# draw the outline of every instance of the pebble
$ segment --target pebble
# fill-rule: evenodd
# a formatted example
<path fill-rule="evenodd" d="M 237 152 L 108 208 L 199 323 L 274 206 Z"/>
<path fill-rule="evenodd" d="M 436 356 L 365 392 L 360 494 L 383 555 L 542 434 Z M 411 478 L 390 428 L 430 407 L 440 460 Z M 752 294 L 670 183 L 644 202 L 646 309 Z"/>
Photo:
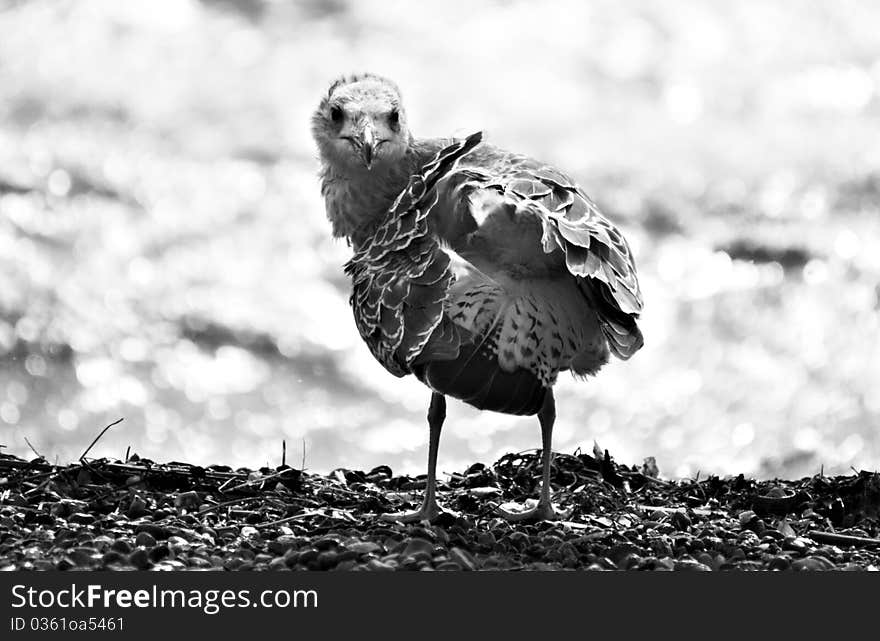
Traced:
<path fill-rule="evenodd" d="M 336 551 L 332 550 L 326 550 L 321 552 L 320 553 L 316 560 L 317 569 L 322 570 L 326 570 L 334 568 L 338 562 L 338 555 Z"/>
<path fill-rule="evenodd" d="M 377 571 L 394 571 L 395 567 L 389 564 L 384 562 L 377 559 L 373 559 L 367 563 L 368 570 Z"/>
<path fill-rule="evenodd" d="M 106 566 L 109 565 L 125 564 L 127 560 L 124 555 L 116 551 L 111 550 L 105 553 L 102 558 L 102 564 Z"/>
<path fill-rule="evenodd" d="M 486 531 L 479 533 L 476 540 L 479 545 L 489 548 L 494 548 L 497 542 L 495 535 L 489 531 Z"/>
<path fill-rule="evenodd" d="M 694 559 L 680 559 L 674 562 L 674 569 L 677 571 L 711 571 L 711 568 L 704 564 Z"/>
<path fill-rule="evenodd" d="M 83 525 L 88 525 L 94 523 L 96 519 L 93 515 L 86 513 L 72 513 L 68 518 L 68 522 Z"/>
<path fill-rule="evenodd" d="M 335 549 L 340 545 L 338 540 L 333 537 L 323 537 L 316 540 L 311 544 L 320 551 Z"/>
<path fill-rule="evenodd" d="M 825 559 L 814 557 L 807 557 L 809 558 L 799 559 L 790 564 L 793 570 L 802 571 L 823 571 L 833 569 L 833 565 Z"/>
<path fill-rule="evenodd" d="M 434 544 L 430 541 L 420 538 L 412 538 L 407 543 L 402 552 L 403 556 L 410 556 L 417 552 L 422 551 L 433 554 Z"/>
<path fill-rule="evenodd" d="M 383 547 L 377 543 L 370 541 L 363 541 L 350 544 L 347 547 L 348 550 L 361 554 L 380 553 L 383 551 Z"/>
<path fill-rule="evenodd" d="M 163 560 L 172 556 L 172 553 L 168 545 L 164 543 L 155 545 L 149 552 L 149 557 L 154 563 Z"/>
<path fill-rule="evenodd" d="M 453 547 L 449 552 L 449 560 L 459 565 L 461 569 L 472 571 L 477 569 L 477 565 L 473 556 L 467 551 L 458 547 Z"/>
<path fill-rule="evenodd" d="M 146 531 L 140 531 L 135 538 L 135 545 L 144 547 L 151 548 L 157 544 L 157 540 L 150 532 Z"/>
<path fill-rule="evenodd" d="M 135 532 L 139 534 L 143 532 L 151 535 L 156 540 L 163 539 L 161 540 L 167 539 L 170 535 L 168 528 L 163 526 L 152 523 L 142 523 L 135 527 Z"/>
<path fill-rule="evenodd" d="M 67 552 L 69 557 L 77 566 L 88 566 L 96 562 L 98 553 L 97 549 L 90 547 L 74 547 Z"/>
<path fill-rule="evenodd" d="M 129 563 L 139 570 L 146 570 L 152 567 L 152 563 L 145 548 L 138 548 L 131 553 L 128 559 Z"/>
<path fill-rule="evenodd" d="M 111 545 L 111 549 L 115 551 L 119 552 L 123 554 L 128 554 L 131 552 L 132 548 L 128 541 L 122 538 L 117 538 Z"/>
<path fill-rule="evenodd" d="M 692 525 L 692 521 L 685 512 L 681 511 L 675 511 L 671 516 L 671 522 L 675 528 L 681 531 L 685 531 Z"/>
<path fill-rule="evenodd" d="M 136 494 L 130 502 L 126 513 L 128 517 L 133 519 L 143 516 L 147 513 L 147 504 L 145 500 Z"/>

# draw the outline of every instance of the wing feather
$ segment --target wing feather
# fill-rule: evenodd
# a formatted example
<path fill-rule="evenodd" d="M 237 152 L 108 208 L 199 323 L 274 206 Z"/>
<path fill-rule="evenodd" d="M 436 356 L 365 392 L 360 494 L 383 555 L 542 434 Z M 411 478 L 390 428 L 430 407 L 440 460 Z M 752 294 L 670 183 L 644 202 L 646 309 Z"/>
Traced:
<path fill-rule="evenodd" d="M 457 355 L 461 339 L 454 325 L 443 316 L 448 290 L 455 277 L 450 267 L 450 260 L 428 228 L 428 215 L 438 201 L 437 183 L 454 170 L 459 160 L 480 143 L 483 134 L 479 132 L 444 148 L 414 176 L 394 202 L 372 238 L 365 243 L 345 266 L 345 270 L 352 278 L 352 292 L 350 300 L 358 330 L 373 354 L 386 369 L 396 376 L 403 376 L 411 372 L 414 361 L 424 352 L 440 357 L 453 358 Z"/>

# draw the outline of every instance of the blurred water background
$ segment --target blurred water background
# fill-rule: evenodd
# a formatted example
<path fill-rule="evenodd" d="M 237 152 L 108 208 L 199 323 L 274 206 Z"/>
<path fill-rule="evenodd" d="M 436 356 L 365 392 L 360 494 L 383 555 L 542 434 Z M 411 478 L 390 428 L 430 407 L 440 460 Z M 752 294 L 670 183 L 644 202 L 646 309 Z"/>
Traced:
<path fill-rule="evenodd" d="M 396 380 L 375 363 L 357 335 L 347 303 L 346 244 L 330 240 L 320 196 L 308 118 L 331 79 L 344 72 L 373 70 L 398 81 L 417 135 L 462 135 L 483 128 L 491 141 L 557 164 L 572 174 L 624 230 L 635 250 L 647 305 L 642 324 L 647 346 L 628 363 L 614 363 L 587 384 L 560 378 L 555 450 L 591 449 L 594 440 L 625 464 L 655 456 L 665 477 L 745 472 L 761 477 L 880 468 L 880 322 L 880 4 L 873 2 L 800 2 L 781 0 L 645 2 L 465 2 L 313 1 L 0 0 L 0 442 L 12 453 L 32 457 L 24 437 L 51 460 L 74 460 L 105 424 L 124 416 L 90 454 L 122 458 L 126 448 L 156 460 L 255 466 L 279 463 L 284 438 L 290 462 L 316 471 L 390 464 L 398 473 L 424 471 L 428 391 L 413 379 Z M 448 472 L 540 444 L 537 421 L 472 410 L 451 402 L 441 447 L 440 469 Z"/>

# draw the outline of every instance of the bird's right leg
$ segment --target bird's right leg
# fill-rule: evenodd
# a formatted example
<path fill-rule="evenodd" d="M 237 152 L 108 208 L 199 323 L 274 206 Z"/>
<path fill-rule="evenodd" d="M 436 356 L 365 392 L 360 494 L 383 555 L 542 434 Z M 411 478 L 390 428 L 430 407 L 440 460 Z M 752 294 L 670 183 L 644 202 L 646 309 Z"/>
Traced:
<path fill-rule="evenodd" d="M 538 417 L 542 434 L 542 480 L 539 500 L 536 506 L 530 509 L 514 512 L 500 508 L 496 510 L 499 515 L 510 521 L 530 521 L 557 520 L 561 518 L 568 518 L 567 514 L 557 512 L 551 502 L 550 484 L 552 460 L 552 432 L 556 417 L 555 402 L 552 389 L 548 389 L 546 394 L 544 402 L 538 413 Z"/>
<path fill-rule="evenodd" d="M 440 514 L 440 509 L 436 501 L 436 467 L 441 429 L 446 416 L 446 400 L 443 394 L 433 392 L 428 412 L 429 440 L 427 480 L 425 494 L 421 508 L 414 512 L 392 513 L 381 514 L 381 518 L 387 521 L 408 523 L 426 520 L 431 521 Z"/>

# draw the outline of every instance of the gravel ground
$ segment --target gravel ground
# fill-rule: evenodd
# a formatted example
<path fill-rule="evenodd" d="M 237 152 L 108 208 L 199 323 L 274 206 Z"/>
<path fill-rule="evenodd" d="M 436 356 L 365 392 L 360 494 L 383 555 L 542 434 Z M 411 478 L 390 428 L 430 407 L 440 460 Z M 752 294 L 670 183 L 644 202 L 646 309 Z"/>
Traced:
<path fill-rule="evenodd" d="M 405 525 L 380 521 L 377 514 L 417 506 L 425 477 L 396 476 L 384 465 L 368 472 L 339 469 L 325 476 L 287 467 L 233 470 L 223 465 L 201 467 L 175 462 L 160 464 L 133 455 L 126 461 L 86 460 L 67 466 L 51 465 L 41 457 L 31 461 L 0 454 L 0 570 L 558 570 L 880 570 L 880 474 L 863 471 L 849 476 L 815 476 L 794 481 L 759 481 L 738 477 L 662 481 L 652 458 L 639 467 L 619 465 L 599 450 L 591 454 L 556 455 L 553 474 L 554 500 L 569 513 L 567 521 L 512 525 L 491 515 L 498 504 L 536 496 L 540 471 L 538 451 L 506 455 L 491 467 L 478 463 L 440 483 L 440 501 L 451 510 L 432 524 Z"/>

